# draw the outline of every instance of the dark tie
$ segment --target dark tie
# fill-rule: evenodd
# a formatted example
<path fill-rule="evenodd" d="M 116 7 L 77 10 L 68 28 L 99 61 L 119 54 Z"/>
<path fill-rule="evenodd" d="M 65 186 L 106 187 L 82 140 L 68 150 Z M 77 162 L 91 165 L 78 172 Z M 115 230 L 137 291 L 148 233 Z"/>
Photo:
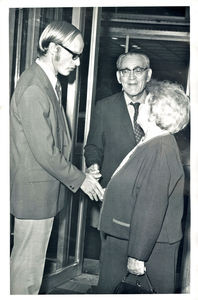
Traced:
<path fill-rule="evenodd" d="M 57 78 L 57 82 L 55 88 L 55 89 L 57 93 L 60 106 L 61 106 L 62 100 L 62 90 L 61 85 L 58 79 Z"/>
<path fill-rule="evenodd" d="M 68 145 L 72 144 L 71 143 L 70 131 L 69 128 L 67 120 L 65 114 L 62 104 L 62 88 L 60 83 L 58 79 L 57 78 L 57 82 L 55 88 L 56 91 L 58 96 L 58 100 L 60 105 L 60 108 L 62 113 L 64 124 L 65 124 L 66 136 L 68 140 Z M 68 150 L 69 148 L 71 146 L 68 146 Z M 69 151 L 68 152 L 69 154 Z"/>
<path fill-rule="evenodd" d="M 133 126 L 134 124 L 134 132 L 137 144 L 138 142 L 139 144 L 139 142 L 144 135 L 144 133 L 142 129 L 138 123 L 137 124 L 137 119 L 139 108 L 140 103 L 134 103 L 132 102 L 129 104 L 133 105 L 134 109 Z"/>

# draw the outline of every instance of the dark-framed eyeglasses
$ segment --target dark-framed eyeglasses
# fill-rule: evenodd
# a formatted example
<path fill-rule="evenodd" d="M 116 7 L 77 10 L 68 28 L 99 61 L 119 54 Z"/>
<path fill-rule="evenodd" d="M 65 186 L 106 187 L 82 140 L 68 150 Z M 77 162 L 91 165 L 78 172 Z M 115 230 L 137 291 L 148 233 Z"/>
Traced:
<path fill-rule="evenodd" d="M 119 70 L 122 76 L 125 77 L 129 77 L 131 74 L 132 73 L 137 77 L 141 77 L 146 70 L 150 68 L 146 67 L 145 68 L 137 66 L 138 67 L 136 67 L 133 69 L 132 70 L 127 68 L 123 69 L 121 69 Z"/>
<path fill-rule="evenodd" d="M 79 58 L 81 58 L 79 57 L 83 54 L 81 53 L 79 54 L 75 53 L 66 47 L 61 44 L 56 44 L 58 45 L 65 49 L 67 51 L 71 54 L 72 54 L 72 58 L 73 60 L 77 60 Z"/>

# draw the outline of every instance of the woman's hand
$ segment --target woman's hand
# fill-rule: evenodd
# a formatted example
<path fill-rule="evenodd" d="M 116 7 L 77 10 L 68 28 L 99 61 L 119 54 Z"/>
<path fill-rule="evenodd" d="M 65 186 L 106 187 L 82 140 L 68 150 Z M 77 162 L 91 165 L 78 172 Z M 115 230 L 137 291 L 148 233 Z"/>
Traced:
<path fill-rule="evenodd" d="M 134 258 L 128 257 L 128 259 L 127 268 L 130 273 L 136 275 L 143 275 L 145 273 L 146 269 L 144 262 L 136 259 Z"/>

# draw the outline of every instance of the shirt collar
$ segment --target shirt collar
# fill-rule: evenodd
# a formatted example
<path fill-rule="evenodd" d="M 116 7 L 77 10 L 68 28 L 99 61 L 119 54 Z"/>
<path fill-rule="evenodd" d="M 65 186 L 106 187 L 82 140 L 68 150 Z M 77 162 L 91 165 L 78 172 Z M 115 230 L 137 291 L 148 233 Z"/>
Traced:
<path fill-rule="evenodd" d="M 124 91 L 123 94 L 124 92 L 124 98 L 127 106 L 128 105 L 132 102 L 135 103 Z M 137 101 L 141 104 L 143 102 L 139 101 Z M 149 94 L 145 97 L 147 98 Z"/>
<path fill-rule="evenodd" d="M 126 104 L 127 105 L 128 105 L 132 102 L 133 102 L 129 96 L 124 92 L 124 96 Z"/>
<path fill-rule="evenodd" d="M 57 78 L 50 69 L 47 65 L 48 64 L 43 63 L 40 59 L 39 61 L 39 57 L 38 59 L 37 57 L 36 62 L 43 70 L 46 74 L 51 83 L 54 90 L 55 90 L 56 85 L 57 81 Z"/>

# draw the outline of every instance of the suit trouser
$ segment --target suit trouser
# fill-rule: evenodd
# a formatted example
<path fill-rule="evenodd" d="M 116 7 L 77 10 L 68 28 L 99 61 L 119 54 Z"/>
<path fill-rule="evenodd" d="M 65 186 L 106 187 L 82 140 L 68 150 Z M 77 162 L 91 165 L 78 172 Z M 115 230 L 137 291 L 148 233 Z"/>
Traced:
<path fill-rule="evenodd" d="M 119 282 L 123 279 L 127 272 L 128 248 L 128 241 L 124 240 L 118 239 L 109 235 L 101 235 L 102 245 L 100 263 L 100 269 L 99 280 L 98 285 L 94 291 L 99 294 L 112 294 L 114 289 Z M 145 264 L 147 269 L 147 273 L 151 281 L 153 287 L 157 293 L 175 293 L 176 268 L 178 252 L 180 242 L 178 242 L 173 244 L 157 243 L 153 249 L 152 253 L 149 258 L 149 259 Z"/>
<path fill-rule="evenodd" d="M 53 218 L 38 220 L 33 220 L 19 219 L 15 218 L 14 233 L 14 244 L 11 255 L 10 268 L 10 294 L 38 294 L 41 284 L 42 280 L 46 254 L 48 244 L 52 228 L 54 217 Z"/>

